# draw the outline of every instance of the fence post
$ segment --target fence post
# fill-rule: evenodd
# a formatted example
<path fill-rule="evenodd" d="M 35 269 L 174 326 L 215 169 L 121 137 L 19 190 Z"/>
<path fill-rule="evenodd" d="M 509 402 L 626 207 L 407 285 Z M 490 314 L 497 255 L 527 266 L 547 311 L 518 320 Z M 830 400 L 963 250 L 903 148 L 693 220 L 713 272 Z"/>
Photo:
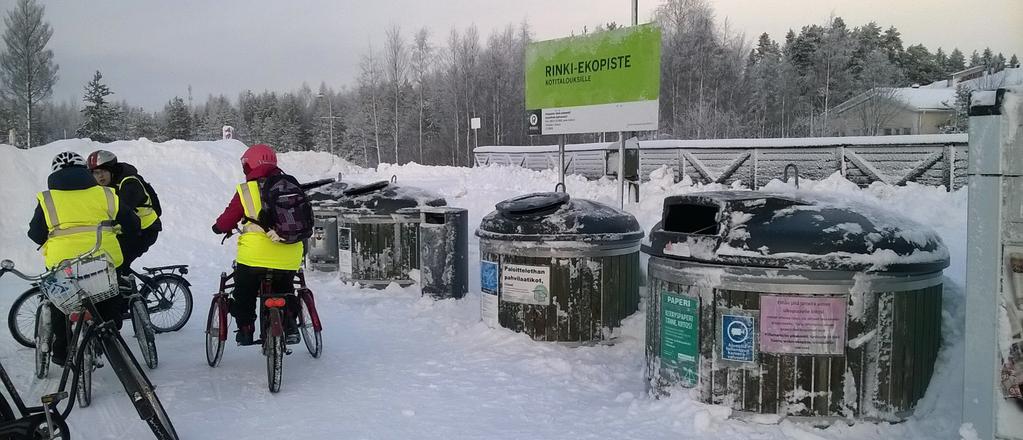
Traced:
<path fill-rule="evenodd" d="M 752 154 L 752 166 L 753 170 L 752 175 L 752 181 L 750 187 L 753 191 L 758 189 L 759 173 L 759 148 L 754 148 Z"/>
<path fill-rule="evenodd" d="M 946 145 L 944 153 L 946 172 L 946 185 L 947 191 L 952 192 L 956 189 L 954 187 L 956 178 L 955 161 L 955 145 Z"/>

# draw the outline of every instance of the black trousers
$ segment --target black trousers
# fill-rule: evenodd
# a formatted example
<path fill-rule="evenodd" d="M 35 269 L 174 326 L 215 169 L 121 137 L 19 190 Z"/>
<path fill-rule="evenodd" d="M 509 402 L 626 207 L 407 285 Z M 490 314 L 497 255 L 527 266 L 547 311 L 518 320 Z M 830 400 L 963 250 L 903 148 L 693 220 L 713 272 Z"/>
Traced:
<path fill-rule="evenodd" d="M 63 365 L 68 352 L 68 342 L 72 335 L 72 328 L 68 317 L 61 311 L 51 304 L 51 329 L 54 335 L 51 351 L 54 362 Z M 98 322 L 113 320 L 118 329 L 121 329 L 123 323 L 122 314 L 126 306 L 125 298 L 121 295 L 117 295 L 112 298 L 97 303 L 96 307 L 101 317 L 92 317 Z"/>
<path fill-rule="evenodd" d="M 128 274 L 132 263 L 146 252 L 157 240 L 159 233 L 159 229 L 155 227 L 151 227 L 141 231 L 140 235 L 133 237 L 127 237 L 122 235 L 118 235 L 118 239 L 123 257 L 123 261 L 117 272 L 123 276 Z"/>
<path fill-rule="evenodd" d="M 294 293 L 294 282 L 296 271 L 291 271 L 254 267 L 241 264 L 236 264 L 234 275 L 235 286 L 232 294 L 231 313 L 239 327 L 254 324 L 257 318 L 256 309 L 260 285 L 269 271 L 271 274 L 271 288 L 274 293 Z M 290 295 L 287 299 L 289 310 L 294 311 L 298 306 L 296 297 Z M 292 311 L 291 316 L 297 316 Z"/>

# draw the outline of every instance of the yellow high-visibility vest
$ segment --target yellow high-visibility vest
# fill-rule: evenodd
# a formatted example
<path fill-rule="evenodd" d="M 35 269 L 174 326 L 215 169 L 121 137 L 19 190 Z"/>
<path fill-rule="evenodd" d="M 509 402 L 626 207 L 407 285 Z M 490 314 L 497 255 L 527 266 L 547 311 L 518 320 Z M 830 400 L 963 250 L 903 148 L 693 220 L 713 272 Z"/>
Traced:
<path fill-rule="evenodd" d="M 251 267 L 258 267 L 285 270 L 298 270 L 301 265 L 303 254 L 303 243 L 285 244 L 272 241 L 260 226 L 246 221 L 242 229 L 242 234 L 238 240 L 237 262 Z M 244 216 L 253 219 L 258 219 L 262 204 L 258 183 L 254 181 L 251 181 L 238 185 L 236 190 L 244 210 Z"/>
<path fill-rule="evenodd" d="M 134 209 L 140 221 L 141 229 L 147 229 L 159 218 L 152 206 L 152 198 L 141 181 L 137 176 L 127 176 L 118 183 L 118 191 L 120 191 L 126 181 L 130 179 L 136 180 L 142 188 L 146 196 L 145 203 Z"/>
<path fill-rule="evenodd" d="M 50 190 L 37 193 L 37 200 L 42 208 L 49 235 L 42 248 L 46 266 L 52 268 L 64 260 L 77 257 L 92 249 L 96 242 L 96 228 L 102 221 L 114 221 L 118 212 L 118 198 L 112 189 L 100 186 L 94 186 L 89 188 L 78 190 Z M 102 233 L 102 244 L 98 253 L 106 252 L 115 266 L 120 266 L 124 259 L 113 227 L 105 227 Z"/>

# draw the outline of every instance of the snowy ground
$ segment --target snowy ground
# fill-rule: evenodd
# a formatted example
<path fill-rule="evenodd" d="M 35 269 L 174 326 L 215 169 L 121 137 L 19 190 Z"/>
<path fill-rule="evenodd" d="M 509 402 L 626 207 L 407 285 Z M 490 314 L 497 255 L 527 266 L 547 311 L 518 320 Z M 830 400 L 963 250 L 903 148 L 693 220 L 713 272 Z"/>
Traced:
<path fill-rule="evenodd" d="M 244 146 L 238 142 L 118 142 L 102 145 L 73 139 L 26 151 L 0 145 L 0 176 L 4 176 L 0 204 L 0 257 L 13 259 L 21 269 L 41 267 L 41 259 L 25 235 L 37 192 L 44 188 L 50 157 L 66 148 L 84 154 L 102 146 L 135 165 L 158 190 L 164 207 L 164 231 L 158 243 L 138 265 L 190 263 L 196 310 L 182 331 L 158 336 L 160 367 L 149 373 L 182 438 L 437 439 L 625 439 L 696 438 L 719 439 L 824 439 L 959 438 L 961 398 L 966 234 L 966 190 L 950 194 L 939 188 L 874 186 L 863 191 L 838 176 L 819 182 L 802 181 L 802 191 L 825 191 L 894 209 L 936 230 L 949 246 L 953 264 L 946 272 L 944 345 L 931 387 L 911 420 L 897 425 L 839 424 L 824 430 L 788 422 L 762 425 L 729 419 L 729 409 L 698 403 L 683 392 L 658 401 L 647 396 L 643 382 L 643 311 L 628 320 L 623 337 L 615 345 L 574 348 L 533 342 L 522 334 L 486 328 L 479 320 L 478 241 L 470 240 L 470 293 L 467 299 L 438 301 L 423 298 L 413 289 L 363 290 L 343 285 L 327 273 L 313 274 L 310 279 L 324 323 L 324 356 L 313 360 L 300 345 L 285 361 L 284 387 L 276 396 L 266 390 L 264 361 L 257 348 L 228 346 L 221 366 L 213 370 L 204 363 L 203 332 L 210 293 L 215 290 L 219 273 L 230 265 L 234 245 L 221 246 L 209 228 L 242 178 L 237 161 Z M 282 154 L 282 167 L 304 181 L 344 173 L 345 180 L 368 182 L 397 176 L 398 182 L 432 190 L 444 196 L 450 205 L 470 209 L 470 229 L 502 199 L 528 192 L 553 190 L 557 174 L 496 166 L 472 169 L 411 165 L 362 170 L 320 153 Z M 151 439 L 108 367 L 95 378 L 93 406 L 73 411 L 70 421 L 75 439 Z M 56 387 L 56 370 L 43 382 L 32 379 L 32 352 L 16 344 L 8 335 L 0 335 L 0 356 L 22 392 L 31 401 Z M 641 188 L 642 203 L 628 207 L 647 231 L 658 220 L 663 196 L 723 187 L 672 183 L 670 176 L 658 172 Z M 588 181 L 570 175 L 567 186 L 572 196 L 615 203 L 616 191 L 613 181 Z M 7 276 L 0 280 L 0 308 L 4 317 L 12 299 L 26 287 L 22 281 Z M 786 185 L 775 181 L 769 189 L 794 191 Z"/>

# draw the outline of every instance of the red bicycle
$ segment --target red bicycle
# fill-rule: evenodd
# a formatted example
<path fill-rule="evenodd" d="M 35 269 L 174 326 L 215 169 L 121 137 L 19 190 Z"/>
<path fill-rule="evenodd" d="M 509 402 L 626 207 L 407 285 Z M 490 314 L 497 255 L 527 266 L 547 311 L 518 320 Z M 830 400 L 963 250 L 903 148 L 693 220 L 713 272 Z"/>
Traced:
<path fill-rule="evenodd" d="M 293 312 L 288 306 L 287 297 L 293 295 L 297 297 L 297 323 L 299 332 L 306 347 L 313 358 L 319 358 L 322 353 L 321 322 L 317 313 L 312 291 L 306 286 L 304 273 L 300 268 L 295 277 L 295 293 L 277 293 L 272 290 L 271 283 L 274 271 L 268 269 L 261 282 L 258 295 L 259 305 L 260 340 L 255 345 L 260 345 L 267 360 L 267 373 L 269 390 L 275 393 L 280 390 L 283 372 L 283 356 L 292 352 L 286 346 L 285 324 Z M 213 296 L 207 321 L 206 332 L 206 354 L 209 367 L 217 367 L 222 359 L 225 345 L 229 332 L 229 315 L 231 295 L 234 289 L 234 272 L 221 274 L 219 291 Z"/>

